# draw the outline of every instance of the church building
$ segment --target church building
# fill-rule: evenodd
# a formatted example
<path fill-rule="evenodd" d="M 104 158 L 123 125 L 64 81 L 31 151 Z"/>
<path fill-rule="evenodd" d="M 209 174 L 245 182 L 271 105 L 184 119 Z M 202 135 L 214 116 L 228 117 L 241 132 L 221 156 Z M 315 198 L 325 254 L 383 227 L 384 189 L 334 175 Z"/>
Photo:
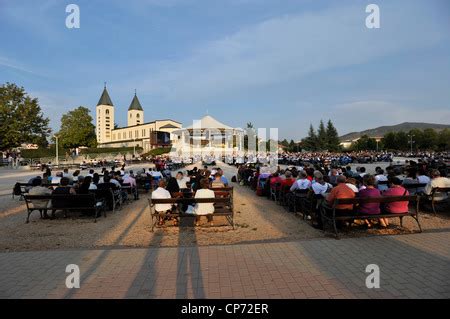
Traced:
<path fill-rule="evenodd" d="M 127 112 L 127 127 L 115 128 L 115 113 L 114 106 L 105 85 L 104 89 L 96 108 L 96 131 L 98 148 L 113 147 L 131 147 L 135 146 L 143 148 L 145 152 L 155 148 L 164 147 L 170 147 L 177 137 L 171 133 L 181 128 L 181 123 L 170 119 L 156 120 L 149 122 L 144 122 L 144 112 L 136 93 L 133 98 Z"/>

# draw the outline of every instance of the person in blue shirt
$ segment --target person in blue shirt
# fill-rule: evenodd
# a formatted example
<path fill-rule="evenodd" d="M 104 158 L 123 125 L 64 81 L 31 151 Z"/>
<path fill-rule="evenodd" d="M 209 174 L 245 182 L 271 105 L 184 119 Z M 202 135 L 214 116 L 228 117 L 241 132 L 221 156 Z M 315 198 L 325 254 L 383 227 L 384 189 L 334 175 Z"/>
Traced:
<path fill-rule="evenodd" d="M 220 168 L 217 169 L 217 170 L 221 175 L 221 180 L 222 182 L 225 186 L 226 188 L 229 184 L 228 180 L 225 176 L 222 169 Z"/>

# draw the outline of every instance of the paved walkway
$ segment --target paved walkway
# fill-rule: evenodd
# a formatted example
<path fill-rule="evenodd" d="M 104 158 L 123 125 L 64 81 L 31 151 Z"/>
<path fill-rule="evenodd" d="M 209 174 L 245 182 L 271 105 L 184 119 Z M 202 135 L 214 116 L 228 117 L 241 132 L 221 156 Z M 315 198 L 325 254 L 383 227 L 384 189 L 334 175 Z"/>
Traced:
<path fill-rule="evenodd" d="M 292 242 L 264 243 L 241 245 L 171 248 L 86 250 L 0 253 L 0 298 L 7 298 L 308 298 L 450 298 L 450 229 L 437 232 L 398 236 L 385 236 L 337 240 L 326 239 Z M 67 289 L 65 283 L 68 273 L 64 272 L 68 264 L 77 264 L 80 268 L 82 286 L 78 289 Z M 381 281 L 379 289 L 367 289 L 365 283 L 367 274 L 365 270 L 368 264 L 376 264 L 380 267 Z"/>

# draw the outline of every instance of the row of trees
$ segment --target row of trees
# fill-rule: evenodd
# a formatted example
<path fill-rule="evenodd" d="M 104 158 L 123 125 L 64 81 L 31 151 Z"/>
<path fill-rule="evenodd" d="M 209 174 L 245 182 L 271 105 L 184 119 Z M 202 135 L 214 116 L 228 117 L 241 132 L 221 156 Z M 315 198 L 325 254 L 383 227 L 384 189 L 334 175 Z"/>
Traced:
<path fill-rule="evenodd" d="M 301 145 L 304 150 L 311 151 L 338 151 L 341 149 L 339 137 L 337 130 L 333 124 L 331 120 L 328 121 L 326 127 L 323 121 L 321 119 L 317 133 L 312 124 L 310 124 L 309 132 L 307 137 L 303 139 Z"/>
<path fill-rule="evenodd" d="M 446 129 L 439 131 L 439 132 L 433 129 L 426 129 L 422 130 L 418 129 L 414 129 L 407 132 L 390 132 L 384 135 L 384 137 L 378 142 L 378 146 L 376 140 L 366 135 L 362 136 L 359 140 L 352 144 L 352 150 L 378 150 L 383 149 L 388 150 L 411 151 L 411 148 L 414 152 L 419 151 L 444 151 L 450 149 L 450 129 Z"/>
<path fill-rule="evenodd" d="M 11 83 L 7 83 L 0 86 L 0 151 L 17 147 L 24 143 L 37 144 L 42 147 L 48 146 L 48 139 L 51 133 L 49 126 L 49 119 L 43 115 L 37 98 L 30 97 L 23 88 Z M 411 149 L 411 139 L 413 151 L 435 150 L 440 151 L 450 149 L 450 129 L 445 129 L 438 132 L 432 129 L 419 130 L 415 129 L 408 132 L 391 132 L 386 134 L 382 140 L 378 142 L 366 135 L 351 145 L 353 150 L 375 150 L 379 149 L 407 151 Z M 81 106 L 61 116 L 61 130 L 55 134 L 59 137 L 59 145 L 63 148 L 74 148 L 79 146 L 96 147 L 96 140 L 95 127 L 88 108 Z M 308 136 L 299 143 L 284 140 L 279 143 L 288 151 L 297 152 L 301 150 L 314 151 L 337 151 L 341 149 L 338 132 L 330 119 L 326 126 L 321 119 L 317 132 L 311 123 Z M 252 123 L 247 123 L 247 128 L 251 134 L 257 135 Z M 271 143 L 277 143 L 273 141 L 266 141 L 266 148 L 269 149 Z M 244 147 L 248 148 L 248 136 L 244 142 Z M 257 147 L 262 142 L 257 139 Z"/>

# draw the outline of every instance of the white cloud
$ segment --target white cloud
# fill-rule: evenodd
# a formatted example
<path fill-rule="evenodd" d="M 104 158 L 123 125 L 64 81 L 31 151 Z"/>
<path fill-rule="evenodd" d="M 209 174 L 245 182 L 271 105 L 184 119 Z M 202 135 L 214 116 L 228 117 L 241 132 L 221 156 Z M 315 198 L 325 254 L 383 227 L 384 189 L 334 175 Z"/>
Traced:
<path fill-rule="evenodd" d="M 43 113 L 45 117 L 49 117 L 50 121 L 50 126 L 54 132 L 58 131 L 60 126 L 60 122 L 62 115 L 76 107 L 80 105 L 79 101 L 79 97 L 64 96 L 58 95 L 54 93 L 41 91 L 31 91 L 27 93 L 34 98 L 38 98 L 39 104 Z"/>
<path fill-rule="evenodd" d="M 29 68 L 16 61 L 14 61 L 8 58 L 0 56 L 0 67 L 3 67 L 26 73 L 37 76 L 42 76 L 42 75 L 37 73 Z"/>
<path fill-rule="evenodd" d="M 422 12 L 423 6 L 405 6 L 390 3 L 382 6 L 382 29 L 370 30 L 365 27 L 365 5 L 332 8 L 322 12 L 307 13 L 274 18 L 252 26 L 245 27 L 235 34 L 207 43 L 191 52 L 186 59 L 178 62 L 167 62 L 155 67 L 144 79 L 132 81 L 142 83 L 140 90 L 158 94 L 176 100 L 214 98 L 256 88 L 260 88 L 281 82 L 294 81 L 315 72 L 369 62 L 374 59 L 399 52 L 432 45 L 438 42 L 442 35 L 438 27 L 432 23 L 416 26 L 409 23 L 410 18 Z"/>

